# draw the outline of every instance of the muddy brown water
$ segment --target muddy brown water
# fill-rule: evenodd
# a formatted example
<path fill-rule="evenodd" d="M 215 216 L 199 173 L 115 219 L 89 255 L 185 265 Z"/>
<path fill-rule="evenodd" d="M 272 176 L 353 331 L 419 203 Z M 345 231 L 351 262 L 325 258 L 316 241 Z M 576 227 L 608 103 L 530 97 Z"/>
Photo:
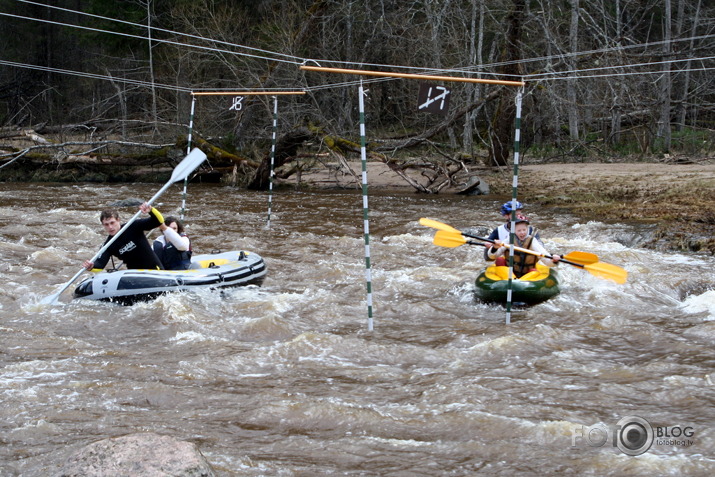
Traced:
<path fill-rule="evenodd" d="M 266 228 L 267 194 L 199 184 L 189 188 L 187 226 L 196 251 L 245 249 L 264 256 L 269 270 L 263 287 L 174 294 L 129 307 L 71 298 L 71 287 L 55 307 L 37 304 L 67 282 L 100 247 L 104 237 L 97 217 L 102 206 L 120 199 L 152 197 L 158 185 L 4 184 L 0 188 L 0 383 L 0 475 L 51 476 L 73 451 L 96 440 L 138 432 L 156 432 L 196 443 L 219 475 L 546 475 L 558 473 L 585 475 L 713 475 L 715 471 L 715 349 L 715 259 L 708 255 L 654 252 L 636 247 L 646 230 L 627 224 L 609 224 L 527 208 L 552 253 L 584 250 L 629 270 L 628 284 L 617 285 L 570 266 L 558 266 L 563 293 L 543 304 L 516 311 L 506 326 L 504 308 L 474 302 L 473 281 L 483 266 L 481 247 L 438 248 L 430 243 L 434 231 L 417 224 L 421 216 L 487 234 L 499 221 L 496 199 L 371 191 L 370 208 L 375 331 L 368 332 L 360 191 L 275 193 L 271 228 Z M 642 455 L 629 456 L 618 445 L 643 450 L 618 431 L 643 422 L 647 420 L 653 444 Z M 173 185 L 159 200 L 165 216 L 180 208 L 181 187 Z"/>

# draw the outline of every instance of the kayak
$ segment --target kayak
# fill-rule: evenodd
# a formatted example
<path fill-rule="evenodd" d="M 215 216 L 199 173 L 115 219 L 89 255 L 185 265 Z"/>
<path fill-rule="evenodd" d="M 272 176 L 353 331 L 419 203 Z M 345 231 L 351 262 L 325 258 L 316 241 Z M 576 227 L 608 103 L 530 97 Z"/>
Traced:
<path fill-rule="evenodd" d="M 140 301 L 148 301 L 168 292 L 202 289 L 213 289 L 251 285 L 261 285 L 267 272 L 263 258 L 256 253 L 244 251 L 232 251 L 192 256 L 191 268 L 187 270 L 148 270 L 140 269 L 105 271 L 96 274 L 86 279 L 77 286 L 74 292 L 74 298 L 79 298 L 114 302 L 126 305 L 130 305 Z"/>
<path fill-rule="evenodd" d="M 537 270 L 527 273 L 519 279 L 512 279 L 512 304 L 519 306 L 534 305 L 543 302 L 556 295 L 560 292 L 556 273 L 553 269 L 537 262 Z M 480 274 L 475 281 L 475 294 L 478 300 L 487 303 L 493 303 L 506 304 L 507 300 L 508 278 L 508 267 L 491 265 Z"/>

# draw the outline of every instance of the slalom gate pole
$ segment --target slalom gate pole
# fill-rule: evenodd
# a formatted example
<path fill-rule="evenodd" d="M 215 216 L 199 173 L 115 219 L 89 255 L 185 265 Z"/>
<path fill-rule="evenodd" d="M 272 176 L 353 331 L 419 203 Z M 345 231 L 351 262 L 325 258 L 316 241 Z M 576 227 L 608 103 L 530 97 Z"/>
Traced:
<path fill-rule="evenodd" d="M 272 142 L 270 160 L 269 185 L 268 206 L 267 228 L 271 226 L 271 217 L 272 197 L 274 177 L 275 151 L 276 151 L 277 133 L 278 103 L 278 96 L 273 96 L 274 101 L 272 133 Z"/>
<path fill-rule="evenodd" d="M 192 143 L 192 138 L 194 118 L 196 98 L 192 93 L 192 99 L 189 122 L 189 126 L 187 142 L 187 154 L 191 151 Z M 181 209 L 180 218 L 183 222 L 184 219 L 186 208 L 187 189 L 188 181 L 188 177 L 184 179 L 182 198 L 182 204 Z"/>
<path fill-rule="evenodd" d="M 373 321 L 371 271 L 369 229 L 367 166 L 365 119 L 364 96 L 365 95 L 362 80 L 359 87 L 359 105 L 360 127 L 360 142 L 362 169 L 363 216 L 364 228 L 365 254 L 366 282 L 367 292 L 367 300 L 368 316 L 367 325 L 368 331 L 373 331 Z"/>
<path fill-rule="evenodd" d="M 511 320 L 512 297 L 514 252 L 515 238 L 516 207 L 517 201 L 519 156 L 521 117 L 523 86 L 518 91 L 516 97 L 515 139 L 514 140 L 514 157 L 512 195 L 512 208 L 510 232 L 510 247 L 508 267 L 507 301 L 506 308 L 506 324 L 510 324 Z"/>

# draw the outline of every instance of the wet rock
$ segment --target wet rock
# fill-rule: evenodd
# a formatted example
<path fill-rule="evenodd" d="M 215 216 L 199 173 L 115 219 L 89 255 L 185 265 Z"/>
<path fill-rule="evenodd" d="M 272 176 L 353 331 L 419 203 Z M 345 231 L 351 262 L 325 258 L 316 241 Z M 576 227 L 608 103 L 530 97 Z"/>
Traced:
<path fill-rule="evenodd" d="M 127 199 L 119 200 L 108 204 L 108 206 L 113 207 L 139 207 L 145 201 L 140 199 L 134 198 L 129 198 Z"/>
<path fill-rule="evenodd" d="M 468 195 L 485 195 L 489 194 L 489 184 L 476 176 L 471 176 L 464 187 L 457 191 L 457 194 Z"/>
<path fill-rule="evenodd" d="M 83 448 L 70 456 L 56 477 L 102 476 L 117 475 L 191 477 L 213 477 L 215 474 L 204 457 L 193 443 L 181 441 L 168 436 L 163 436 L 153 433 L 140 433 L 98 441 Z"/>

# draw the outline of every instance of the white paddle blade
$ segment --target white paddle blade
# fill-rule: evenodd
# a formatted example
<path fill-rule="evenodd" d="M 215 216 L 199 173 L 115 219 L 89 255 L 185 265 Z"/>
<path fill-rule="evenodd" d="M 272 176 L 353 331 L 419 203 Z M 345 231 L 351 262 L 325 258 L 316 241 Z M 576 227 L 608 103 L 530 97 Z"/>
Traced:
<path fill-rule="evenodd" d="M 207 158 L 206 154 L 198 148 L 194 148 L 176 167 L 173 172 L 171 178 L 172 183 L 185 179 L 192 172 Z"/>
<path fill-rule="evenodd" d="M 60 295 L 64 290 L 65 288 L 62 289 L 62 290 L 44 298 L 39 302 L 39 304 L 44 305 L 51 305 L 56 303 L 57 302 Z"/>

